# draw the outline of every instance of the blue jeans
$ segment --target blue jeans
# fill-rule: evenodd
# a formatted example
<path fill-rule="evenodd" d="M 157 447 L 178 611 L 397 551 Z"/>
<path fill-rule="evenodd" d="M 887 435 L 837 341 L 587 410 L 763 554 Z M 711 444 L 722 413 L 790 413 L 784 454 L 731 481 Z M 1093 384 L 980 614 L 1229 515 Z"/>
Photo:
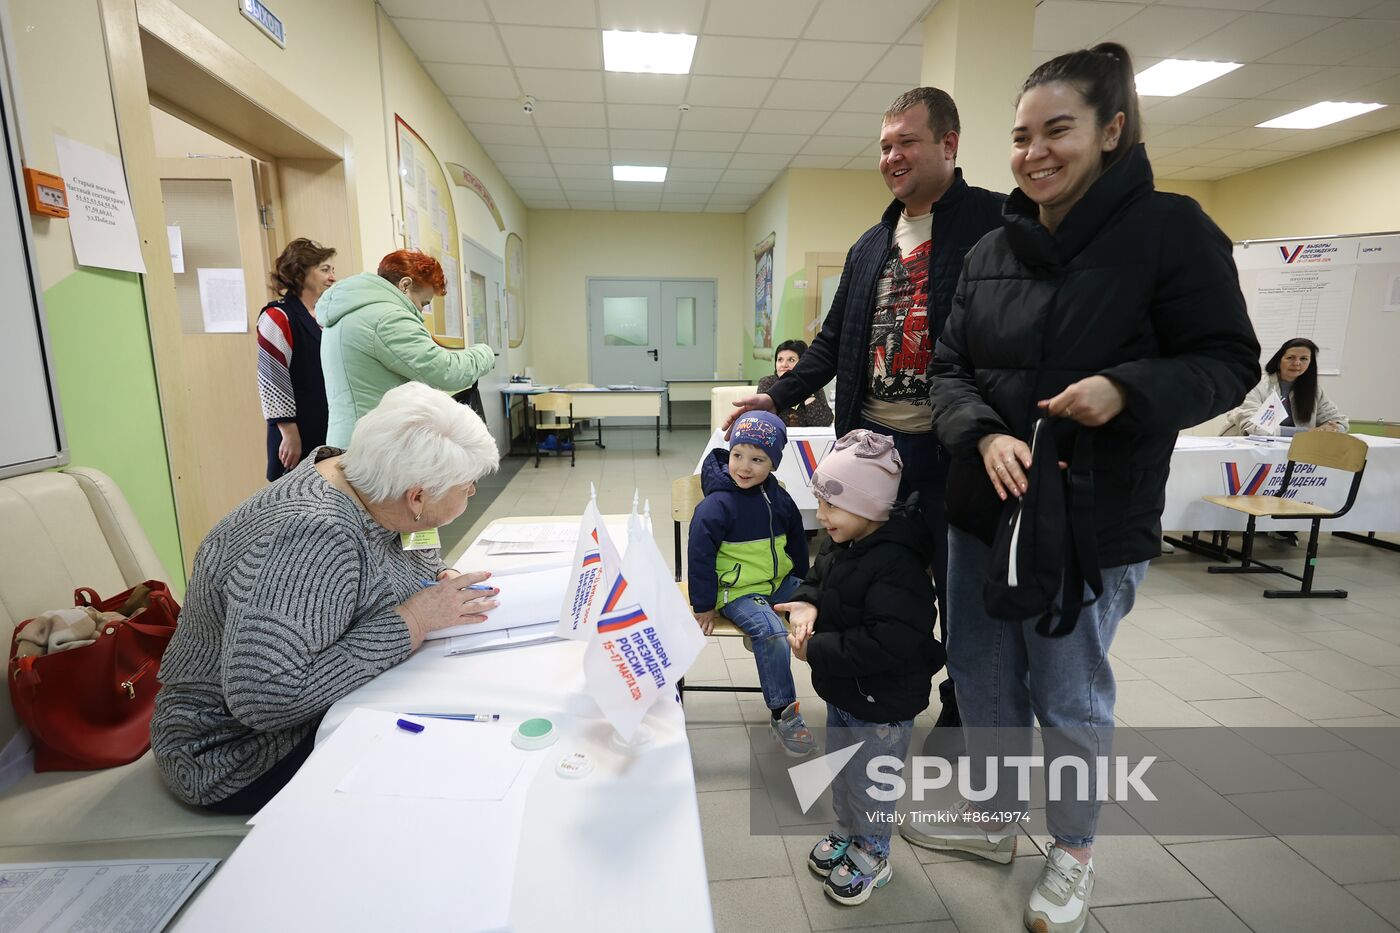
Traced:
<path fill-rule="evenodd" d="M 950 626 L 947 568 L 948 554 L 947 544 L 948 528 L 945 515 L 945 494 L 950 457 L 932 432 L 917 434 L 898 432 L 872 421 L 862 420 L 860 427 L 892 437 L 904 466 L 897 495 L 901 502 L 916 490 L 919 494 L 922 514 L 934 543 L 934 555 L 931 567 L 935 586 L 939 624 L 946 645 Z M 951 676 L 940 684 L 940 698 L 946 702 L 952 699 L 954 681 Z"/>
<path fill-rule="evenodd" d="M 1073 768 L 1062 771 L 1060 801 L 1047 800 L 1047 822 L 1050 833 L 1063 845 L 1078 847 L 1092 845 L 1100 808 L 1094 758 L 1111 755 L 1116 689 L 1108 653 L 1120 620 L 1129 613 L 1147 570 L 1147 561 L 1102 569 L 1104 592 L 1094 604 L 1083 609 L 1072 633 L 1059 639 L 1037 635 L 1034 619 L 1018 623 L 991 618 L 984 609 L 983 594 L 991 549 L 972 535 L 953 527 L 949 531 L 949 600 L 960 622 L 947 647 L 949 671 L 954 680 L 972 768 L 971 788 L 976 791 L 987 787 L 986 757 L 1031 756 L 1033 712 L 1044 732 L 1046 762 L 1063 755 L 1089 760 L 1088 801 L 1076 801 Z M 975 805 L 984 812 L 1028 809 L 1025 801 L 1017 800 L 1015 770 L 1002 767 L 997 778 L 997 794 Z M 1051 797 L 1050 770 L 1046 767 L 1047 797 Z"/>
<path fill-rule="evenodd" d="M 912 737 L 913 719 L 892 723 L 873 723 L 857 718 L 828 703 L 826 754 L 831 754 L 859 741 L 865 742 L 832 782 L 832 803 L 839 822 L 838 832 L 848 837 L 867 853 L 883 859 L 889 857 L 891 832 L 878 832 L 875 827 L 891 826 L 896 807 L 896 801 L 876 801 L 865 791 L 872 784 L 867 775 L 867 764 L 875 757 L 887 755 L 905 761 Z M 883 820 L 871 820 L 866 814 L 883 813 Z M 866 833 L 854 832 L 857 827 L 871 830 Z"/>
<path fill-rule="evenodd" d="M 802 583 L 803 579 L 790 574 L 770 597 L 753 594 L 738 597 L 722 607 L 719 613 L 750 637 L 764 699 L 770 710 L 782 710 L 796 700 L 795 687 L 791 673 L 790 649 L 787 639 L 788 632 L 781 619 L 771 607 L 775 604 L 787 601 Z"/>

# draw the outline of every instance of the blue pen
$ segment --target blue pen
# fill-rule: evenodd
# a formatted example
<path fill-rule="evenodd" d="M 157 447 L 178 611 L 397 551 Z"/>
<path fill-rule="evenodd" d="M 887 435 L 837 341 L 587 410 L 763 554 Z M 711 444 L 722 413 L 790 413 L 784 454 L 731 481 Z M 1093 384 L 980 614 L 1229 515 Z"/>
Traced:
<path fill-rule="evenodd" d="M 408 715 L 417 716 L 423 718 L 433 718 L 449 720 L 476 722 L 496 722 L 500 720 L 501 714 L 460 713 L 409 713 Z"/>
<path fill-rule="evenodd" d="M 490 591 L 494 589 L 492 586 L 483 584 L 472 584 L 464 588 L 468 589 L 482 591 Z M 436 585 L 441 581 L 424 579 L 419 581 L 420 587 L 424 588 Z"/>

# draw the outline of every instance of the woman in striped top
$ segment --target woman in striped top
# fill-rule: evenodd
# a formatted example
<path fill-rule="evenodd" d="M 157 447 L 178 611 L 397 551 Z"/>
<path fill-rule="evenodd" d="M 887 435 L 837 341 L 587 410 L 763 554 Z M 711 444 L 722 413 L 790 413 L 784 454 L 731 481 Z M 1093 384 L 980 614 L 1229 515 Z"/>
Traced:
<path fill-rule="evenodd" d="M 276 260 L 273 282 L 283 293 L 282 298 L 268 304 L 259 315 L 257 330 L 258 351 L 257 378 L 263 416 L 267 422 L 267 480 L 274 481 L 297 464 L 304 453 L 325 443 L 328 417 L 328 406 L 320 356 L 321 326 L 313 314 L 318 298 L 336 281 L 335 268 L 331 262 L 337 251 L 306 238 L 293 239 Z"/>

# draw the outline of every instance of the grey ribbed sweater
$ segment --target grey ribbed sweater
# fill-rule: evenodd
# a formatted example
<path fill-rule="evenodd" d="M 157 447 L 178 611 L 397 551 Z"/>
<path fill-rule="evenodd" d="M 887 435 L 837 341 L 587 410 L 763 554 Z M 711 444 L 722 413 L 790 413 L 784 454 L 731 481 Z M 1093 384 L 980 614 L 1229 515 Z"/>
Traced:
<path fill-rule="evenodd" d="M 314 463 L 341 451 L 322 447 L 278 481 L 253 494 L 216 525 L 199 548 L 176 632 L 163 657 L 152 725 L 152 748 L 167 785 L 180 800 L 200 806 L 221 801 L 251 783 L 294 749 L 332 703 L 410 655 L 410 636 L 395 608 L 444 567 L 437 550 L 403 552 L 397 533 L 384 529 L 318 473 Z"/>

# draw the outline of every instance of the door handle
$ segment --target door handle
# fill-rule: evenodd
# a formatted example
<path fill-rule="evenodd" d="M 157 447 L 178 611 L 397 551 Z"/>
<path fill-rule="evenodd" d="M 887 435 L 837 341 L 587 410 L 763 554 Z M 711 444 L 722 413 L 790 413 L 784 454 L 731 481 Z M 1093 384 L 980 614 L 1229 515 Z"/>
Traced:
<path fill-rule="evenodd" d="M 646 351 L 651 357 L 655 361 L 659 361 L 659 350 L 654 348 Z"/>

